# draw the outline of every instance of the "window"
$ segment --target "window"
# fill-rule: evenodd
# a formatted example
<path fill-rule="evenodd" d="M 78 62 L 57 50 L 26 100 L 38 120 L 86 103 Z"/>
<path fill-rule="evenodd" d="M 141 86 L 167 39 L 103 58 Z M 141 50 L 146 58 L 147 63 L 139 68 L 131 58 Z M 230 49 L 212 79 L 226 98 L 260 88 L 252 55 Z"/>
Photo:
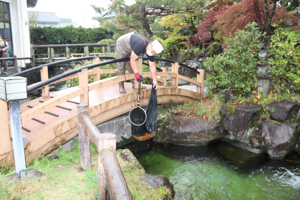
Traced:
<path fill-rule="evenodd" d="M 7 41 L 9 45 L 9 49 L 7 51 L 7 56 L 9 57 L 13 57 L 14 55 L 12 42 L 11 25 L 10 12 L 9 8 L 9 4 L 4 2 L 0 2 L 0 34 L 1 34 L 3 39 Z"/>

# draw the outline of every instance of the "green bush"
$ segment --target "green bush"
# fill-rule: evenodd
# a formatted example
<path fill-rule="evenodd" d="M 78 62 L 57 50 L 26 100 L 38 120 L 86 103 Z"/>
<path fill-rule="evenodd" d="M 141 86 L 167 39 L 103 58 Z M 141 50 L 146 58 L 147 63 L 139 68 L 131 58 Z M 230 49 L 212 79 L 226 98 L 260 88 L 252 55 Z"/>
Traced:
<path fill-rule="evenodd" d="M 71 79 L 66 81 L 67 87 L 72 87 L 79 86 L 79 78 L 73 78 L 75 79 Z M 80 68 L 84 66 L 91 65 L 92 63 L 92 61 L 88 62 L 86 62 L 82 65 L 77 65 L 72 69 L 67 70 L 67 72 L 76 69 Z M 101 80 L 107 78 L 116 76 L 115 72 L 114 74 L 101 74 L 100 77 Z M 102 69 L 115 69 L 115 65 L 111 64 L 103 66 L 99 67 Z M 88 83 L 90 83 L 94 82 L 93 74 L 92 76 L 91 74 L 88 78 Z M 89 69 L 92 70 L 94 69 Z"/>
<path fill-rule="evenodd" d="M 105 43 L 109 43 L 114 44 L 114 40 L 112 39 L 104 39 L 102 40 L 96 43 L 99 43 L 97 44 Z M 101 47 L 95 47 L 94 49 L 94 53 L 103 53 L 103 48 Z M 111 51 L 114 52 L 114 47 L 111 47 Z M 107 50 L 106 51 L 107 53 Z"/>
<path fill-rule="evenodd" d="M 255 74 L 257 73 L 257 64 L 259 61 L 259 57 L 258 53 L 263 46 L 264 45 L 259 42 L 259 38 L 263 36 L 259 31 L 255 22 L 248 24 L 245 30 L 240 30 L 234 33 L 234 38 L 226 38 L 227 47 L 224 52 L 214 57 L 210 57 L 205 60 L 204 65 L 207 68 L 209 68 L 210 73 L 206 73 L 205 79 L 207 84 L 210 88 L 210 91 L 216 92 L 220 90 L 227 89 L 237 89 L 241 90 L 245 92 L 249 92 L 257 87 L 257 79 Z"/>
<path fill-rule="evenodd" d="M 112 32 L 108 32 L 106 29 L 100 28 L 85 28 L 81 27 L 81 26 L 77 28 L 72 26 L 67 26 L 65 27 L 35 27 L 31 28 L 30 34 L 31 44 L 36 45 L 60 44 L 75 44 L 92 43 L 96 43 L 103 39 L 112 37 Z M 83 53 L 85 48 L 71 48 L 71 53 Z M 35 54 L 47 53 L 47 48 L 39 48 L 35 50 Z M 65 48 L 55 48 L 55 53 L 65 53 Z M 89 52 L 93 52 L 93 48 L 91 47 Z"/>
<path fill-rule="evenodd" d="M 272 88 L 278 92 L 282 92 L 286 91 L 290 87 L 294 87 L 292 88 L 300 89 L 300 67 L 299 69 L 300 63 L 300 31 L 295 31 L 284 29 L 277 29 L 272 37 L 269 52 L 269 71 L 272 77 Z"/>
<path fill-rule="evenodd" d="M 189 41 L 188 37 L 182 36 L 174 36 L 176 37 L 172 37 L 168 38 L 164 41 L 161 40 L 163 44 L 165 49 L 160 55 L 162 57 L 168 58 L 172 58 L 173 56 L 178 54 L 178 53 L 181 49 L 185 49 L 188 47 Z"/>

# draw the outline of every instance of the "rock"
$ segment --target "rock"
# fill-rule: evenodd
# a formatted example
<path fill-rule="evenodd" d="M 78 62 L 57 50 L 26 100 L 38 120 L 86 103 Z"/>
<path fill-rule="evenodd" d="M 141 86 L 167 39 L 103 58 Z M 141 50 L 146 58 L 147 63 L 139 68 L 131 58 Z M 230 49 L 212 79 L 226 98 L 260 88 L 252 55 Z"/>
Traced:
<path fill-rule="evenodd" d="M 270 118 L 277 121 L 282 122 L 290 122 L 295 121 L 300 119 L 300 103 L 284 101 L 285 102 L 275 102 L 270 104 L 266 106 L 270 114 Z"/>
<path fill-rule="evenodd" d="M 260 118 L 263 108 L 261 105 L 252 103 L 247 103 L 245 104 L 223 104 L 220 110 L 221 116 L 221 124 L 225 130 L 225 138 L 229 140 L 237 141 L 249 144 L 249 135 L 260 135 L 259 130 Z"/>
<path fill-rule="evenodd" d="M 179 65 L 179 69 L 178 70 L 180 75 L 186 76 L 192 78 L 192 77 L 196 77 L 197 75 L 195 71 L 191 70 L 190 69 L 183 66 Z M 187 60 L 182 64 L 184 64 L 196 70 L 197 70 L 199 62 L 200 61 L 192 60 Z"/>
<path fill-rule="evenodd" d="M 174 198 L 175 194 L 174 186 L 173 185 L 166 176 L 162 175 L 156 175 L 145 173 L 141 176 L 144 177 L 140 179 L 141 182 L 145 182 L 149 184 L 151 186 L 155 188 L 158 187 L 164 186 L 170 190 L 172 198 Z"/>
<path fill-rule="evenodd" d="M 299 138 L 299 125 L 298 123 L 290 124 L 283 123 L 279 124 L 275 124 L 274 122 L 266 122 L 262 124 L 262 136 L 265 143 L 266 149 L 268 154 L 271 159 L 280 160 L 281 160 L 289 153 L 294 150 L 294 149 Z"/>
<path fill-rule="evenodd" d="M 129 149 L 120 149 L 116 151 L 119 152 L 121 156 L 122 159 L 129 162 L 134 164 L 137 168 L 142 169 L 143 169 L 143 168 L 137 159 Z"/>
<path fill-rule="evenodd" d="M 177 116 L 173 116 L 169 119 L 163 118 L 157 121 L 157 127 L 156 136 L 154 137 L 154 141 L 162 143 L 170 143 L 179 145 L 192 146 L 205 145 L 211 142 L 221 138 L 224 136 L 223 129 L 219 123 L 208 121 L 210 120 L 201 120 L 200 118 L 186 117 Z"/>

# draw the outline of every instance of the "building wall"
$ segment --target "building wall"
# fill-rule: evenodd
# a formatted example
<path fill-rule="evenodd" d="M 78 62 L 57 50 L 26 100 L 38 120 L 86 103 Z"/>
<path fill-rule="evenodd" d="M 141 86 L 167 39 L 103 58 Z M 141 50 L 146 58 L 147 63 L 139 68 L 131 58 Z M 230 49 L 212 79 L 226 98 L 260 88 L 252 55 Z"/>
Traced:
<path fill-rule="evenodd" d="M 12 40 L 14 50 L 14 54 L 18 57 L 29 57 L 30 55 L 30 40 L 29 27 L 27 11 L 27 1 L 23 0 L 1 0 L 1 1 L 9 3 L 10 7 L 11 24 L 12 38 L 13 42 Z M 18 67 L 19 67 L 18 71 L 21 71 L 21 67 L 25 67 L 25 63 L 31 62 L 28 60 L 19 60 L 18 63 Z"/>

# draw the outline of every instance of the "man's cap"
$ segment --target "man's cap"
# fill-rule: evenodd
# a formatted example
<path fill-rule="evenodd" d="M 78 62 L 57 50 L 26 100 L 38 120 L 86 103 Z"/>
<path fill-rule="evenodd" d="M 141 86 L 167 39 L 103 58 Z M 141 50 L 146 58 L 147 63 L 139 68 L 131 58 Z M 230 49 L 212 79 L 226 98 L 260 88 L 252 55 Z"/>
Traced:
<path fill-rule="evenodd" d="M 162 45 L 158 40 L 154 40 L 152 43 L 153 47 L 157 54 L 161 53 L 163 50 L 164 49 Z"/>

